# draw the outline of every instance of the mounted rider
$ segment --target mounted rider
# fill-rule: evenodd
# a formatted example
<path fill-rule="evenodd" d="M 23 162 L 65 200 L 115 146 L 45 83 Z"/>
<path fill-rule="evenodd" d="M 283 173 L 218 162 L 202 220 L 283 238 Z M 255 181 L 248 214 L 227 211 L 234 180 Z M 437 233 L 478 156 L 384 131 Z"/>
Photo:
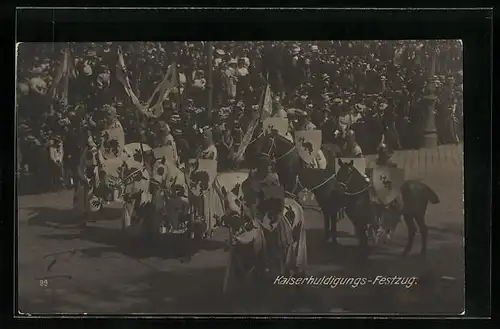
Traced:
<path fill-rule="evenodd" d="M 403 204 L 400 191 L 400 187 L 404 182 L 404 173 L 402 169 L 398 169 L 396 164 L 390 160 L 390 153 L 387 146 L 383 143 L 379 146 L 378 153 L 378 157 L 376 161 L 376 166 L 371 173 L 370 198 L 374 207 L 376 217 L 380 220 L 389 211 L 396 214 L 401 212 L 403 208 Z M 389 191 L 385 185 L 390 184 Z"/>
<path fill-rule="evenodd" d="M 163 121 L 159 121 L 157 124 L 154 143 L 153 146 L 155 148 L 167 147 L 171 148 L 172 156 L 172 160 L 178 167 L 179 163 L 179 158 L 178 154 L 175 140 L 171 133 L 171 129 L 167 123 Z"/>
<path fill-rule="evenodd" d="M 242 184 L 243 193 L 247 199 L 245 201 L 247 206 L 251 211 L 253 216 L 261 217 L 258 206 L 262 200 L 262 194 L 263 188 L 267 186 L 280 185 L 278 175 L 272 170 L 272 162 L 268 154 L 261 154 L 258 160 L 256 169 L 251 171 L 248 178 Z"/>
<path fill-rule="evenodd" d="M 363 158 L 363 153 L 361 148 L 357 142 L 356 143 L 355 132 L 352 130 L 348 130 L 346 133 L 346 140 L 342 148 L 344 158 L 345 157 Z"/>

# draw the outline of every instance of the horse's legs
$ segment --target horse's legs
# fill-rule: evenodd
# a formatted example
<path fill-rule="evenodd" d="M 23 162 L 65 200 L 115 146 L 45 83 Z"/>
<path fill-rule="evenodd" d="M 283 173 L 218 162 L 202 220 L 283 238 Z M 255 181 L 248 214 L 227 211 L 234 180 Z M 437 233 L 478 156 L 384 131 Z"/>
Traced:
<path fill-rule="evenodd" d="M 422 242 L 421 251 L 421 255 L 424 256 L 426 255 L 427 248 L 428 228 L 425 222 L 425 212 L 422 214 L 418 214 L 415 218 L 415 222 L 417 223 L 421 237 L 421 244 Z"/>
<path fill-rule="evenodd" d="M 408 241 L 406 246 L 402 254 L 402 256 L 406 256 L 411 250 L 413 246 L 414 239 L 416 231 L 416 226 L 414 220 L 414 216 L 412 215 L 405 214 L 404 216 L 404 220 L 406 224 L 408 231 Z"/>
<path fill-rule="evenodd" d="M 330 229 L 331 231 L 330 222 L 330 215 L 329 208 L 322 202 L 318 200 L 319 201 L 317 201 L 322 213 L 324 222 L 324 242 L 328 242 L 331 236 Z"/>
<path fill-rule="evenodd" d="M 337 245 L 337 220 L 338 212 L 337 210 L 330 213 L 328 221 L 329 221 L 330 225 L 330 234 L 332 241 L 333 245 Z"/>
<path fill-rule="evenodd" d="M 368 241 L 366 229 L 366 225 L 360 220 L 353 220 L 355 228 L 356 234 L 358 236 L 359 242 L 359 247 L 363 257 L 368 255 Z"/>

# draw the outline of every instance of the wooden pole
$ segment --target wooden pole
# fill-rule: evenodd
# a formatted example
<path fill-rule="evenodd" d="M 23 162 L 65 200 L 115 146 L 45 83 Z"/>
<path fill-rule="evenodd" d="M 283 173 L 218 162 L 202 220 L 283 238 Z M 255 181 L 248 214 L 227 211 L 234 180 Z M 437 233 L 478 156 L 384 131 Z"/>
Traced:
<path fill-rule="evenodd" d="M 212 69 L 213 63 L 213 42 L 209 41 L 208 43 L 207 41 L 207 53 L 208 51 L 207 58 L 208 62 L 207 87 L 208 96 L 207 103 L 207 114 L 208 124 L 211 125 L 212 123 L 212 114 L 213 108 L 212 110 L 213 94 L 213 67 Z"/>

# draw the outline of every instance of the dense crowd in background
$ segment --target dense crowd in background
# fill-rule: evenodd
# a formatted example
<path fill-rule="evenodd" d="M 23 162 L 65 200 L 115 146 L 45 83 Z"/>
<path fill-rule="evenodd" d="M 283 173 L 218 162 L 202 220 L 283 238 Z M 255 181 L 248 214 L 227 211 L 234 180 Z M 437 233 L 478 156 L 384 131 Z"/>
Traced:
<path fill-rule="evenodd" d="M 92 119 L 105 105 L 114 107 L 125 130 L 127 143 L 141 140 L 148 143 L 154 136 L 159 121 L 167 122 L 176 139 L 183 135 L 185 141 L 196 141 L 198 128 L 205 126 L 215 127 L 222 137 L 226 131 L 234 138 L 234 148 L 238 147 L 254 112 L 260 105 L 263 90 L 269 82 L 273 95 L 273 111 L 286 111 L 291 122 L 308 120 L 323 131 L 323 140 L 327 142 L 334 138 L 331 128 L 337 126 L 339 119 L 348 114 L 364 125 L 357 137 L 364 153 L 374 152 L 379 141 L 370 142 L 370 134 L 383 134 L 391 149 L 420 148 L 425 127 L 424 108 L 429 105 L 421 99 L 432 94 L 435 99 L 436 124 L 440 143 L 456 143 L 461 139 L 463 78 L 462 63 L 462 43 L 458 40 L 398 41 L 267 41 L 207 42 L 62 43 L 52 44 L 23 43 L 19 46 L 17 61 L 18 86 L 17 91 L 18 130 L 20 153 L 26 153 L 35 145 L 43 145 L 55 137 L 62 139 L 68 154 L 81 147 Z M 180 83 L 163 103 L 163 114 L 156 118 L 141 117 L 125 92 L 123 86 L 116 78 L 117 48 L 122 48 L 125 64 L 132 88 L 142 102 L 147 101 L 163 78 L 169 64 L 176 63 Z M 69 47 L 71 54 L 71 76 L 66 99 L 55 100 L 49 92 L 62 60 L 63 51 Z M 213 59 L 210 86 L 208 54 L 211 50 Z"/>

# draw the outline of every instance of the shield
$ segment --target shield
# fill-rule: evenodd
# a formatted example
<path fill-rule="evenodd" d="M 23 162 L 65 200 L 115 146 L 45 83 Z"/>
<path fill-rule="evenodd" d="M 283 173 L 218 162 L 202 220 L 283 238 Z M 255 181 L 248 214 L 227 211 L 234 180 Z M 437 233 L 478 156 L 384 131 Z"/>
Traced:
<path fill-rule="evenodd" d="M 277 131 L 278 134 L 284 136 L 287 134 L 288 128 L 288 119 L 275 117 L 271 117 L 266 119 L 263 121 L 263 130 L 265 134 L 269 134 L 273 131 Z"/>
<path fill-rule="evenodd" d="M 373 184 L 373 188 L 377 197 L 382 204 L 386 205 L 393 201 L 396 197 L 400 195 L 400 189 L 404 182 L 404 170 L 399 168 L 384 166 L 380 166 L 373 169 L 373 178 L 372 176 Z"/>
<path fill-rule="evenodd" d="M 203 194 L 212 187 L 212 185 L 217 174 L 217 162 L 213 160 L 203 159 L 190 159 L 188 163 L 188 185 L 190 190 L 195 196 L 199 196 Z"/>
<path fill-rule="evenodd" d="M 316 156 L 321 147 L 322 139 L 322 134 L 321 130 L 309 130 L 305 131 L 295 131 L 295 143 L 299 156 L 307 163 L 311 163 Z"/>
<path fill-rule="evenodd" d="M 142 151 L 141 149 L 141 143 L 137 142 L 133 143 L 125 144 L 124 149 L 124 153 L 128 155 L 129 157 L 134 159 L 139 162 L 143 162 L 140 160 L 142 159 L 141 152 L 143 151 L 146 152 L 151 150 L 151 148 L 149 145 L 142 143 Z"/>
<path fill-rule="evenodd" d="M 239 184 L 241 188 L 241 186 L 245 180 L 249 177 L 249 173 L 246 171 L 237 171 L 233 172 L 224 172 L 218 174 L 215 180 L 215 186 L 219 192 L 224 187 L 227 191 L 231 191 Z"/>
<path fill-rule="evenodd" d="M 124 131 L 121 125 L 117 123 L 109 128 L 101 132 L 102 144 L 101 148 L 102 154 L 105 159 L 115 158 L 120 156 L 124 150 L 125 142 L 125 136 Z"/>
<path fill-rule="evenodd" d="M 154 154 L 156 159 L 165 158 L 168 162 L 175 163 L 176 163 L 175 158 L 175 151 L 172 145 L 167 145 L 156 148 L 154 148 L 153 151 Z"/>
<path fill-rule="evenodd" d="M 366 173 L 366 162 L 364 158 L 340 158 L 340 160 L 344 163 L 348 163 L 351 161 L 353 161 L 353 166 L 363 175 L 367 174 Z M 335 170 L 337 173 L 340 168 L 337 164 L 336 162 L 335 165 Z"/>

